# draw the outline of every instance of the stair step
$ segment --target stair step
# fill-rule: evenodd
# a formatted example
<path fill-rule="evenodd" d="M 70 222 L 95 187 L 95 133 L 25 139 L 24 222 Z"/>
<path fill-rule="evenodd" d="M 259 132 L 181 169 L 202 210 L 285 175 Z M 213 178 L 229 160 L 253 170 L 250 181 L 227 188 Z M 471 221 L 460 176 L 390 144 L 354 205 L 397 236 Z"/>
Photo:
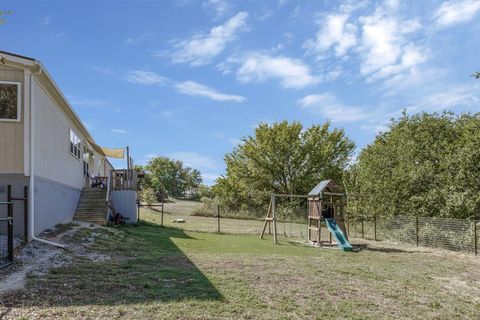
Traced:
<path fill-rule="evenodd" d="M 102 224 L 106 222 L 106 219 L 89 219 L 81 218 L 77 218 L 73 220 L 80 221 L 91 222 L 95 223 Z"/>
<path fill-rule="evenodd" d="M 83 221 L 89 223 L 101 225 L 106 225 L 106 218 L 108 211 L 108 207 L 106 204 L 106 194 L 107 194 L 105 189 L 85 189 L 87 190 L 82 190 L 77 206 L 76 212 L 73 220 Z"/>
<path fill-rule="evenodd" d="M 93 221 L 82 219 L 75 219 L 76 221 L 80 221 L 93 224 L 102 225 L 106 225 L 106 220 L 98 221 Z"/>
<path fill-rule="evenodd" d="M 81 212 L 77 211 L 75 214 L 75 216 L 101 216 L 105 217 L 107 214 L 107 212 L 98 212 L 100 211 L 94 212 L 93 211 L 87 212 Z"/>
<path fill-rule="evenodd" d="M 101 215 L 89 216 L 75 215 L 74 219 L 78 219 L 80 220 L 84 219 L 89 220 L 104 220 L 106 219 L 106 215 Z"/>
<path fill-rule="evenodd" d="M 107 207 L 91 206 L 78 206 L 77 208 L 77 212 L 80 211 L 89 211 L 87 212 L 94 211 L 107 211 L 108 209 Z"/>
<path fill-rule="evenodd" d="M 107 208 L 107 207 L 104 203 L 100 204 L 85 203 L 82 203 L 78 205 L 77 208 L 85 208 L 89 209 L 94 208 Z"/>
<path fill-rule="evenodd" d="M 105 201 L 106 199 L 106 194 L 105 196 L 101 195 L 81 195 L 81 199 L 97 200 L 101 200 Z"/>

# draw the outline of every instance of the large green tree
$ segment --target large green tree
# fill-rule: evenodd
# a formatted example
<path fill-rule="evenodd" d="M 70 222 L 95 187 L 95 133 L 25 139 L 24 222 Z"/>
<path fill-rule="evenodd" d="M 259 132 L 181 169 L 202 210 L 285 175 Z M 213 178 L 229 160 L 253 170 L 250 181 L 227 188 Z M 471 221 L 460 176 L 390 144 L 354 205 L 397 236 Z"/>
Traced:
<path fill-rule="evenodd" d="M 348 191 L 359 196 L 351 198 L 349 204 L 361 215 L 409 215 L 466 218 L 480 217 L 480 114 L 465 114 L 458 116 L 451 113 L 435 114 L 422 113 L 410 116 L 405 114 L 400 118 L 391 122 L 390 130 L 377 136 L 374 142 L 362 150 L 357 163 L 350 168 L 345 180 Z"/>
<path fill-rule="evenodd" d="M 184 196 L 186 191 L 198 188 L 202 182 L 201 173 L 196 169 L 184 166 L 183 161 L 169 159 L 168 157 L 157 157 L 150 160 L 148 164 L 145 167 L 147 175 L 146 182 L 150 187 L 159 192 L 173 196 Z"/>
<path fill-rule="evenodd" d="M 226 175 L 219 178 L 213 189 L 215 193 L 226 206 L 237 207 L 241 203 L 248 203 L 252 199 L 248 194 L 256 192 L 273 192 L 285 194 L 305 194 L 322 179 L 333 179 L 341 182 L 344 169 L 349 161 L 355 147 L 354 143 L 346 136 L 343 130 L 331 128 L 330 123 L 304 128 L 301 123 L 284 121 L 270 125 L 263 123 L 256 128 L 254 135 L 245 137 L 239 145 L 230 153 L 225 156 L 225 160 L 227 168 Z"/>

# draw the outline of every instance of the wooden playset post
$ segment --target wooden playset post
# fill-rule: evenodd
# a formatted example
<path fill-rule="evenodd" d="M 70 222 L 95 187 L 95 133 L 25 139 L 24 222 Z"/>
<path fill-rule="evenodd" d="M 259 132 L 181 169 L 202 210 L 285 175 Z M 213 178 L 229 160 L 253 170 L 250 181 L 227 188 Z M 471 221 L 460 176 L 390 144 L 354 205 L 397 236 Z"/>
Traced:
<path fill-rule="evenodd" d="M 277 238 L 277 230 L 276 207 L 276 199 L 274 195 L 271 196 L 272 209 L 272 213 L 273 229 L 273 239 L 274 244 L 276 244 L 278 243 Z"/>
<path fill-rule="evenodd" d="M 270 233 L 270 224 L 272 220 L 272 216 L 271 212 L 272 202 L 270 201 L 267 211 L 267 215 L 266 216 L 265 221 L 261 234 L 260 238 L 263 239 L 263 237 L 265 233 L 267 225 L 268 223 L 269 229 L 269 235 Z"/>
<path fill-rule="evenodd" d="M 333 199 L 333 195 L 330 195 L 330 203 L 332 210 L 333 218 L 335 218 L 336 212 L 336 207 L 335 207 Z M 332 234 L 330 231 L 329 235 L 329 239 L 331 245 L 332 243 Z"/>
<path fill-rule="evenodd" d="M 318 226 L 319 230 L 318 237 L 318 244 L 321 244 L 321 234 L 322 218 L 323 204 L 322 200 L 319 200 L 319 212 L 318 210 L 319 215 Z"/>

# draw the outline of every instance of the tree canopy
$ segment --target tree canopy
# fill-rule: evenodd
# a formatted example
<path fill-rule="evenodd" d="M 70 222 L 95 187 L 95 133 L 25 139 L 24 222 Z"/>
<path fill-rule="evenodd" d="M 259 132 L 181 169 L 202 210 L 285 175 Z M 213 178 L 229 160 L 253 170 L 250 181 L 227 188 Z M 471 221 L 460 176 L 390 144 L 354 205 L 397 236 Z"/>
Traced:
<path fill-rule="evenodd" d="M 455 115 L 451 113 L 433 114 L 422 113 L 410 116 L 405 114 L 400 118 L 391 122 L 389 131 L 378 135 L 374 142 L 361 151 L 357 163 L 350 167 L 344 179 L 348 192 L 358 194 L 358 198 L 352 198 L 349 204 L 351 208 L 364 215 L 409 215 L 466 218 L 480 217 L 480 114 L 472 114 Z"/>
<path fill-rule="evenodd" d="M 150 160 L 148 164 L 144 167 L 147 172 L 146 185 L 161 193 L 177 197 L 184 196 L 187 191 L 198 188 L 202 184 L 202 179 L 200 171 L 189 167 L 185 167 L 182 161 L 170 159 L 166 157 L 158 157 Z"/>
<path fill-rule="evenodd" d="M 334 179 L 338 181 L 342 180 L 343 172 L 347 165 L 355 147 L 354 143 L 347 137 L 342 129 L 333 129 L 328 122 L 305 129 L 300 122 L 291 122 L 284 121 L 270 125 L 263 123 L 256 128 L 254 135 L 243 138 L 241 143 L 230 153 L 225 156 L 225 160 L 227 168 L 226 175 L 219 178 L 213 189 L 224 205 L 235 208 L 250 201 L 249 192 L 272 192 L 288 194 L 305 194 L 317 183 L 323 179 Z"/>

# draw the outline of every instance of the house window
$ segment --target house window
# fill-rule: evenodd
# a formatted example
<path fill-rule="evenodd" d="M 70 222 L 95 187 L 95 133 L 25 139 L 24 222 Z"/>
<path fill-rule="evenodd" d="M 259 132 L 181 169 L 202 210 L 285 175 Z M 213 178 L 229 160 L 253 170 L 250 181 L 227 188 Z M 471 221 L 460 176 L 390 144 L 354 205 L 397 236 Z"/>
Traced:
<path fill-rule="evenodd" d="M 21 95 L 20 88 L 21 84 L 17 82 L 0 81 L 0 121 L 13 121 L 20 122 L 20 99 Z"/>
<path fill-rule="evenodd" d="M 75 133 L 70 129 L 70 153 L 74 156 L 79 160 L 80 160 L 81 156 L 81 141 Z"/>
<path fill-rule="evenodd" d="M 87 146 L 84 143 L 83 148 L 83 175 L 85 176 L 89 176 L 89 154 Z"/>

